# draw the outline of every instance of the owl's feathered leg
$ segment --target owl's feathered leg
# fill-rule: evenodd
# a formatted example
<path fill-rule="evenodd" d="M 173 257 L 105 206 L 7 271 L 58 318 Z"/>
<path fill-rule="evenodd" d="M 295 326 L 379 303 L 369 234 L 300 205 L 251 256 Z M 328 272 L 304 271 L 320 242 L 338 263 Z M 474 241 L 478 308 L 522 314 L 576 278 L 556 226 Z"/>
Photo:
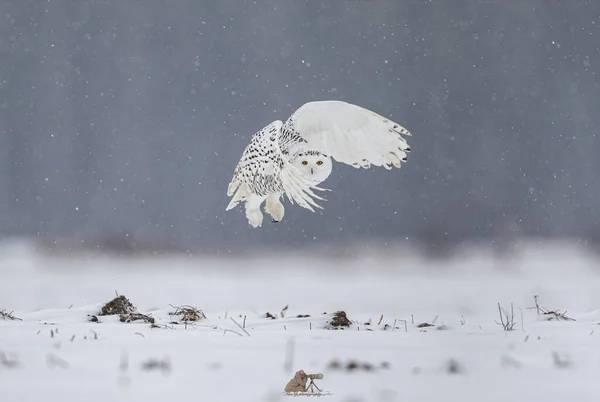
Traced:
<path fill-rule="evenodd" d="M 274 193 L 267 196 L 265 207 L 265 211 L 273 218 L 273 222 L 277 223 L 283 219 L 284 214 L 285 210 L 283 205 L 280 200 L 281 193 Z"/>
<path fill-rule="evenodd" d="M 262 226 L 263 216 L 262 212 L 260 211 L 260 207 L 262 203 L 266 197 L 264 196 L 250 195 L 246 200 L 245 208 L 246 210 L 246 216 L 248 220 L 250 225 L 254 227 L 254 228 Z"/>

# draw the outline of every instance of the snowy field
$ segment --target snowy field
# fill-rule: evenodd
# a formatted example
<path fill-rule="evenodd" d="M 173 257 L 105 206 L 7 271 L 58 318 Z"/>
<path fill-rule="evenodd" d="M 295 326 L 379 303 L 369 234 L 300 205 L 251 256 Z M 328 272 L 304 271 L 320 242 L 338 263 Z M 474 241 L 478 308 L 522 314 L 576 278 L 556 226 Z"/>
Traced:
<path fill-rule="evenodd" d="M 22 320 L 0 319 L 0 401 L 100 401 L 284 401 L 294 397 L 282 394 L 285 386 L 297 370 L 325 375 L 315 383 L 324 391 L 321 401 L 475 401 L 599 401 L 600 389 L 600 260 L 572 246 L 523 247 L 509 258 L 499 259 L 483 253 L 445 259 L 428 259 L 413 255 L 338 259 L 273 256 L 273 260 L 195 257 L 130 258 L 116 259 L 80 256 L 45 256 L 10 248 L 0 252 L 0 309 Z M 155 328 L 145 322 L 122 323 L 117 316 L 99 316 L 99 323 L 88 320 L 115 296 L 115 292 L 128 298 L 140 312 L 155 318 Z M 168 314 L 181 304 L 200 308 L 208 318 L 187 325 L 170 323 L 181 318 Z M 325 329 L 333 312 L 344 310 L 353 324 L 345 330 Z M 511 302 L 515 309 L 511 332 L 500 326 L 499 302 L 510 316 Z M 535 294 L 543 311 L 533 309 Z M 356 369 L 348 370 L 351 361 L 359 363 Z M 281 309 L 290 306 L 281 319 Z M 267 311 L 278 318 L 266 318 Z"/>

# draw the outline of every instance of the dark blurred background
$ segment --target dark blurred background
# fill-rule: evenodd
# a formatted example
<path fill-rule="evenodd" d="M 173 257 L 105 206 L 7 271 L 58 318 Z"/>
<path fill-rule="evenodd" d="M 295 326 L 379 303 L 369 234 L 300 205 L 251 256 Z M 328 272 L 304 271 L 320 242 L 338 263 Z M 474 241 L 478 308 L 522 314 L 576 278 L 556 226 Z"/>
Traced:
<path fill-rule="evenodd" d="M 522 0 L 518 1 L 399 1 L 395 0 L 161 1 L 111 0 L 47 1 L 1 0 L 0 5 L 0 236 L 29 236 L 54 246 L 101 245 L 133 250 L 137 248 L 191 250 L 226 253 L 245 248 L 271 250 L 284 247 L 406 240 L 420 242 L 435 251 L 470 240 L 499 244 L 499 239 L 569 237 L 587 242 L 600 240 L 598 202 L 600 195 L 600 146 L 597 139 L 600 104 L 600 3 L 593 1 Z M 226 213 L 226 188 L 241 154 L 253 134 L 272 120 L 285 119 L 305 101 L 343 99 L 390 117 L 413 132 L 409 161 L 400 171 L 358 170 L 338 164 L 324 186 L 331 189 L 324 210 L 315 213 L 287 204 L 285 221 L 255 230 L 249 227 L 241 207 Z"/>

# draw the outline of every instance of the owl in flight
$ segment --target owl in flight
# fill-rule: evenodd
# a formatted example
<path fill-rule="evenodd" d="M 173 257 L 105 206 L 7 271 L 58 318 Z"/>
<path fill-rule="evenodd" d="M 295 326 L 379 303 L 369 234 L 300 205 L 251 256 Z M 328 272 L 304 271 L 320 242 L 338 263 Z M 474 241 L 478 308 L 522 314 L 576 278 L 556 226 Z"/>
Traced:
<path fill-rule="evenodd" d="M 381 166 L 387 169 L 400 168 L 402 162 L 406 162 L 410 147 L 402 135 L 411 136 L 410 132 L 398 124 L 367 109 L 341 101 L 317 101 L 304 104 L 284 123 L 278 119 L 255 134 L 243 154 L 235 170 L 227 191 L 228 196 L 233 197 L 225 209 L 230 210 L 244 200 L 246 214 L 249 224 L 255 228 L 262 226 L 263 216 L 259 207 L 266 199 L 265 210 L 276 223 L 284 217 L 284 207 L 280 200 L 285 193 L 290 202 L 314 212 L 313 207 L 323 209 L 314 200 L 325 200 L 312 190 L 328 191 L 317 186 L 328 178 L 332 170 L 332 159 L 358 168 L 362 167 Z"/>

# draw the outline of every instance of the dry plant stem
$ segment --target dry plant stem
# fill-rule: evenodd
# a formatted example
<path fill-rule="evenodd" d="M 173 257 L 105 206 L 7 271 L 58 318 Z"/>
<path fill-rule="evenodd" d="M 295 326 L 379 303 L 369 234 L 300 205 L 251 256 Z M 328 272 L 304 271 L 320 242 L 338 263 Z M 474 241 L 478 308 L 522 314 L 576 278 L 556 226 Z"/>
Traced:
<path fill-rule="evenodd" d="M 11 320 L 22 321 L 22 319 L 13 315 L 13 311 L 7 313 L 6 310 L 0 310 L 0 318 L 2 318 L 4 320 Z"/>
<path fill-rule="evenodd" d="M 203 311 L 195 307 L 186 305 L 181 306 L 177 306 L 169 305 L 175 309 L 175 311 L 168 314 L 170 315 L 176 315 L 181 316 L 181 320 L 185 323 L 198 321 L 202 319 L 206 319 L 207 318 Z"/>
<path fill-rule="evenodd" d="M 549 311 L 545 313 L 544 314 L 549 316 L 548 320 L 552 320 L 554 319 L 558 320 L 571 321 L 576 321 L 576 320 L 570 317 L 566 316 L 567 311 L 563 312 L 557 311 Z"/>
<path fill-rule="evenodd" d="M 244 336 L 240 333 L 236 331 L 228 329 L 225 329 L 223 333 L 223 335 L 224 337 L 227 332 L 231 332 L 243 337 Z"/>
<path fill-rule="evenodd" d="M 408 332 L 407 321 L 408 320 L 404 320 L 396 319 L 395 318 L 394 323 L 392 330 L 393 332 L 396 328 L 396 322 L 403 322 L 405 327 L 405 332 Z"/>
<path fill-rule="evenodd" d="M 510 317 L 507 312 L 503 311 L 503 310 L 499 302 L 498 303 L 498 307 L 500 318 L 500 323 L 496 322 L 503 327 L 504 331 L 510 331 L 514 330 L 515 323 L 514 322 L 514 310 L 512 302 L 511 304 Z"/>
<path fill-rule="evenodd" d="M 246 335 L 250 336 L 250 334 L 238 323 L 231 317 L 230 316 L 231 321 L 233 321 L 245 334 L 246 332 Z"/>
<path fill-rule="evenodd" d="M 548 316 L 549 321 L 553 320 L 576 321 L 576 320 L 566 315 L 566 311 L 562 312 L 559 310 L 549 310 L 539 305 L 539 296 L 534 294 L 534 300 L 535 306 L 532 308 L 535 308 L 537 313 Z"/>

